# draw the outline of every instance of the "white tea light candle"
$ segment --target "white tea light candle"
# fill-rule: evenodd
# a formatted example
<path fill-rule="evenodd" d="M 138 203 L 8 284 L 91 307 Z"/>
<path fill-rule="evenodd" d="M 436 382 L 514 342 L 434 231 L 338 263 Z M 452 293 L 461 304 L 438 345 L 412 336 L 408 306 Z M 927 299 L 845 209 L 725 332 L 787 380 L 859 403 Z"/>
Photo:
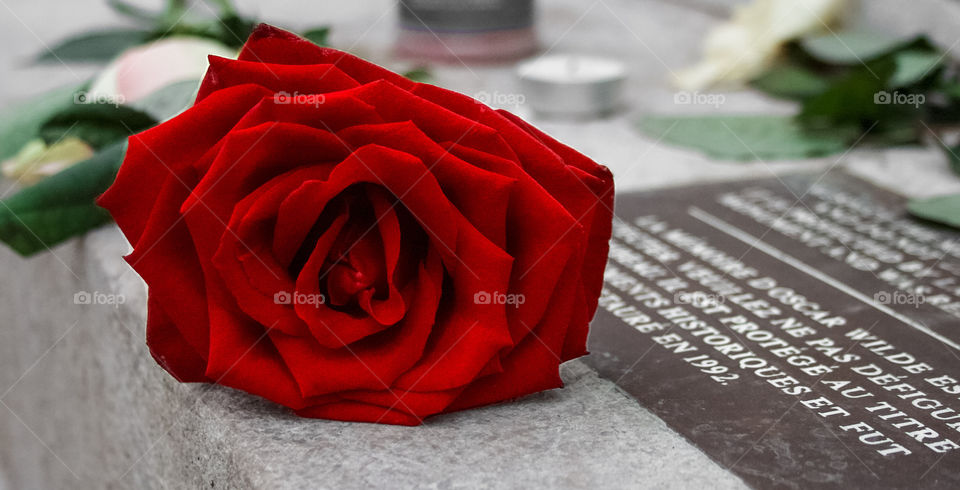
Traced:
<path fill-rule="evenodd" d="M 547 115 L 570 116 L 596 116 L 609 113 L 617 109 L 621 102 L 623 83 L 626 78 L 626 68 L 624 64 L 616 60 L 580 55 L 550 55 L 522 63 L 517 70 L 527 100 L 536 112 Z"/>

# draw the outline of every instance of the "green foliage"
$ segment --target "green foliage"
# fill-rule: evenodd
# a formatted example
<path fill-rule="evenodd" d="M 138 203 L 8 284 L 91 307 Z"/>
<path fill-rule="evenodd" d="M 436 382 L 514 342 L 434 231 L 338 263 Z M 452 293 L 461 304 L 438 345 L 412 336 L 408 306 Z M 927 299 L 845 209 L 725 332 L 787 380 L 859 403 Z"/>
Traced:
<path fill-rule="evenodd" d="M 75 104 L 53 116 L 40 126 L 37 134 L 49 145 L 67 137 L 76 137 L 86 142 L 95 149 L 101 148 L 109 144 L 154 125 L 157 121 L 145 113 L 127 106 L 100 103 Z"/>
<path fill-rule="evenodd" d="M 645 118 L 640 121 L 641 129 L 655 139 L 697 149 L 716 159 L 746 161 L 758 159 L 798 159 L 825 155 L 843 150 L 847 140 L 844 135 L 829 131 L 805 130 L 794 118 L 787 116 L 734 116 L 677 117 L 655 116 Z"/>
<path fill-rule="evenodd" d="M 83 33 L 64 39 L 36 57 L 36 62 L 47 63 L 70 62 L 94 62 L 101 63 L 109 61 L 126 49 L 144 42 L 151 38 L 151 33 L 145 29 L 110 29 Z"/>
<path fill-rule="evenodd" d="M 746 118 L 739 122 L 747 133 L 732 135 L 728 129 L 733 127 L 727 119 L 713 117 L 674 118 L 677 125 L 663 140 L 701 150 L 716 158 L 748 160 L 752 156 L 736 149 L 744 142 L 755 146 L 753 158 L 773 159 L 820 155 L 843 151 L 856 142 L 877 146 L 888 146 L 919 143 L 922 129 L 931 124 L 960 124 L 960 82 L 946 75 L 957 70 L 944 70 L 945 54 L 922 36 L 904 39 L 863 32 L 840 32 L 803 39 L 788 45 L 778 63 L 752 81 L 750 86 L 771 96 L 798 102 L 799 109 L 789 124 L 775 117 L 772 129 L 760 128 L 755 118 Z M 655 137 L 662 134 L 662 121 L 641 123 L 641 128 Z M 733 140 L 726 144 L 718 142 L 722 138 Z M 724 126 L 718 128 L 718 121 L 724 121 Z M 811 143 L 822 138 L 821 144 Z"/>
<path fill-rule="evenodd" d="M 94 200 L 112 184 L 125 152 L 125 142 L 118 142 L 100 151 L 91 158 L 43 180 L 33 186 L 23 189 L 13 196 L 0 202 L 0 240 L 22 255 L 27 256 L 49 248 L 75 235 L 110 221 L 109 213 L 95 205 Z"/>
<path fill-rule="evenodd" d="M 71 107 L 75 102 L 75 97 L 85 88 L 85 84 L 80 86 L 71 86 L 57 89 L 26 101 L 0 113 L 0 160 L 6 159 L 18 153 L 25 143 L 37 137 L 39 129 L 44 123 L 56 114 Z"/>
<path fill-rule="evenodd" d="M 403 76 L 417 82 L 428 83 L 433 80 L 432 74 L 427 67 L 418 67 L 402 73 Z"/>
<path fill-rule="evenodd" d="M 330 32 L 330 28 L 327 26 L 320 27 L 309 29 L 305 31 L 301 34 L 303 37 L 320 46 L 328 46 L 328 40 Z"/>
<path fill-rule="evenodd" d="M 920 218 L 956 228 L 960 228 L 960 194 L 954 194 L 924 199 L 915 199 L 908 202 L 907 209 L 913 215 Z"/>

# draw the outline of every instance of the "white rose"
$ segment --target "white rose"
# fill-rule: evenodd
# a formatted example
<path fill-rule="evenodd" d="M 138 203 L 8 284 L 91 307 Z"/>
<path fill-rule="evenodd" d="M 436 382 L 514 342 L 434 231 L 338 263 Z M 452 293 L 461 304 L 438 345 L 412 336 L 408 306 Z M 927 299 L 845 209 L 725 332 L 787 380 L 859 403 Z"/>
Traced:
<path fill-rule="evenodd" d="M 810 33 L 827 30 L 829 26 L 837 21 L 847 6 L 847 0 L 756 0 L 750 4 L 738 6 L 729 20 L 713 29 L 708 35 L 703 45 L 703 59 L 697 64 L 678 73 L 675 82 L 682 89 L 694 91 L 717 85 L 736 86 L 755 78 L 771 65 L 778 55 L 783 44 Z"/>
<path fill-rule="evenodd" d="M 110 63 L 92 83 L 89 92 L 93 97 L 108 98 L 126 103 L 134 102 L 172 83 L 202 78 L 208 67 L 208 54 L 231 58 L 236 56 L 236 51 L 218 42 L 198 37 L 174 36 L 126 50 Z"/>

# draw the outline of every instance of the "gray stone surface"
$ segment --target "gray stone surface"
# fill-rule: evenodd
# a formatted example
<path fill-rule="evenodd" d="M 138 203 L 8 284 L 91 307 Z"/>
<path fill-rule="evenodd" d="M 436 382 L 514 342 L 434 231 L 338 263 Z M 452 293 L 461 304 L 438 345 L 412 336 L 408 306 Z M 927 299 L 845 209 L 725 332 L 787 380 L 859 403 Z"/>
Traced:
<path fill-rule="evenodd" d="M 581 363 L 571 361 L 562 369 L 567 388 L 530 396 L 518 402 L 438 417 L 417 428 L 300 419 L 268 402 L 222 387 L 177 384 L 152 361 L 143 343 L 145 287 L 119 258 L 128 248 L 115 228 L 107 228 L 25 262 L 4 249 L 0 261 L 9 277 L 32 278 L 27 285 L 5 280 L 0 287 L 0 311 L 11 312 L 2 330 L 0 383 L 11 387 L 0 407 L 0 468 L 15 488 L 196 488 L 355 488 L 369 486 L 399 488 L 543 488 L 612 488 L 692 485 L 737 488 L 741 482 L 714 464 L 621 391 Z M 124 294 L 122 306 L 72 304 L 76 291 Z"/>
<path fill-rule="evenodd" d="M 299 419 L 268 403 L 224 388 L 177 384 L 151 360 L 143 343 L 145 286 L 120 258 L 128 247 L 115 228 L 107 228 L 26 261 L 1 248 L 0 319 L 0 488 L 353 488 L 370 486 L 400 488 L 533 488 L 742 487 L 741 481 L 714 463 L 611 384 L 575 360 L 562 368 L 567 387 L 509 403 L 435 418 L 422 427 L 410 428 Z M 937 149 L 855 150 L 841 157 L 793 162 L 721 163 L 686 150 L 663 146 L 631 129 L 630 122 L 643 113 L 713 110 L 674 104 L 668 74 L 696 59 L 702 34 L 733 1 L 548 0 L 541 3 L 541 38 L 551 51 L 599 52 L 630 62 L 630 109 L 610 119 L 583 123 L 534 120 L 544 129 L 613 169 L 620 191 L 702 181 L 764 176 L 785 172 L 843 166 L 882 185 L 917 196 L 960 190 Z M 50 0 L 0 0 L 0 24 L 1 108 L 28 95 L 88 77 L 95 69 L 83 66 L 27 68 L 22 61 L 68 32 L 117 21 L 100 0 L 57 2 Z M 333 44 L 397 68 L 405 66 L 389 57 L 392 17 L 390 0 L 355 2 L 243 2 L 243 10 L 289 27 L 334 23 Z M 862 22 L 904 32 L 928 27 L 947 48 L 955 42 L 956 17 L 930 13 L 958 7 L 944 0 L 911 1 L 911 10 L 902 16 L 902 1 L 874 0 Z M 452 65 L 434 69 L 439 84 L 468 93 L 517 91 L 510 68 Z M 791 107 L 750 92 L 728 94 L 721 111 L 788 111 Z M 79 291 L 125 295 L 121 306 L 74 306 L 73 295 Z"/>

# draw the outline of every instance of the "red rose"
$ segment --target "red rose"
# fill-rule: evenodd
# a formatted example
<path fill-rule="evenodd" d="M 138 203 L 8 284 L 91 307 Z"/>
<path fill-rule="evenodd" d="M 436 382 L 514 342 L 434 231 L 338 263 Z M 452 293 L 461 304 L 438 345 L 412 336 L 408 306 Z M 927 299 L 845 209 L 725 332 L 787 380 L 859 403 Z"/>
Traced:
<path fill-rule="evenodd" d="M 493 110 L 462 94 L 415 82 L 337 50 L 322 48 L 287 32 L 261 24 L 251 36 L 236 61 L 213 57 L 194 106 L 178 117 L 130 138 L 127 155 L 115 183 L 98 202 L 110 211 L 134 249 L 126 259 L 149 286 L 147 342 L 156 361 L 180 381 L 218 383 L 268 398 L 308 417 L 415 425 L 426 416 L 488 404 L 560 386 L 559 363 L 583 355 L 589 322 L 597 305 L 610 232 L 613 185 L 609 171 L 504 111 Z"/>

